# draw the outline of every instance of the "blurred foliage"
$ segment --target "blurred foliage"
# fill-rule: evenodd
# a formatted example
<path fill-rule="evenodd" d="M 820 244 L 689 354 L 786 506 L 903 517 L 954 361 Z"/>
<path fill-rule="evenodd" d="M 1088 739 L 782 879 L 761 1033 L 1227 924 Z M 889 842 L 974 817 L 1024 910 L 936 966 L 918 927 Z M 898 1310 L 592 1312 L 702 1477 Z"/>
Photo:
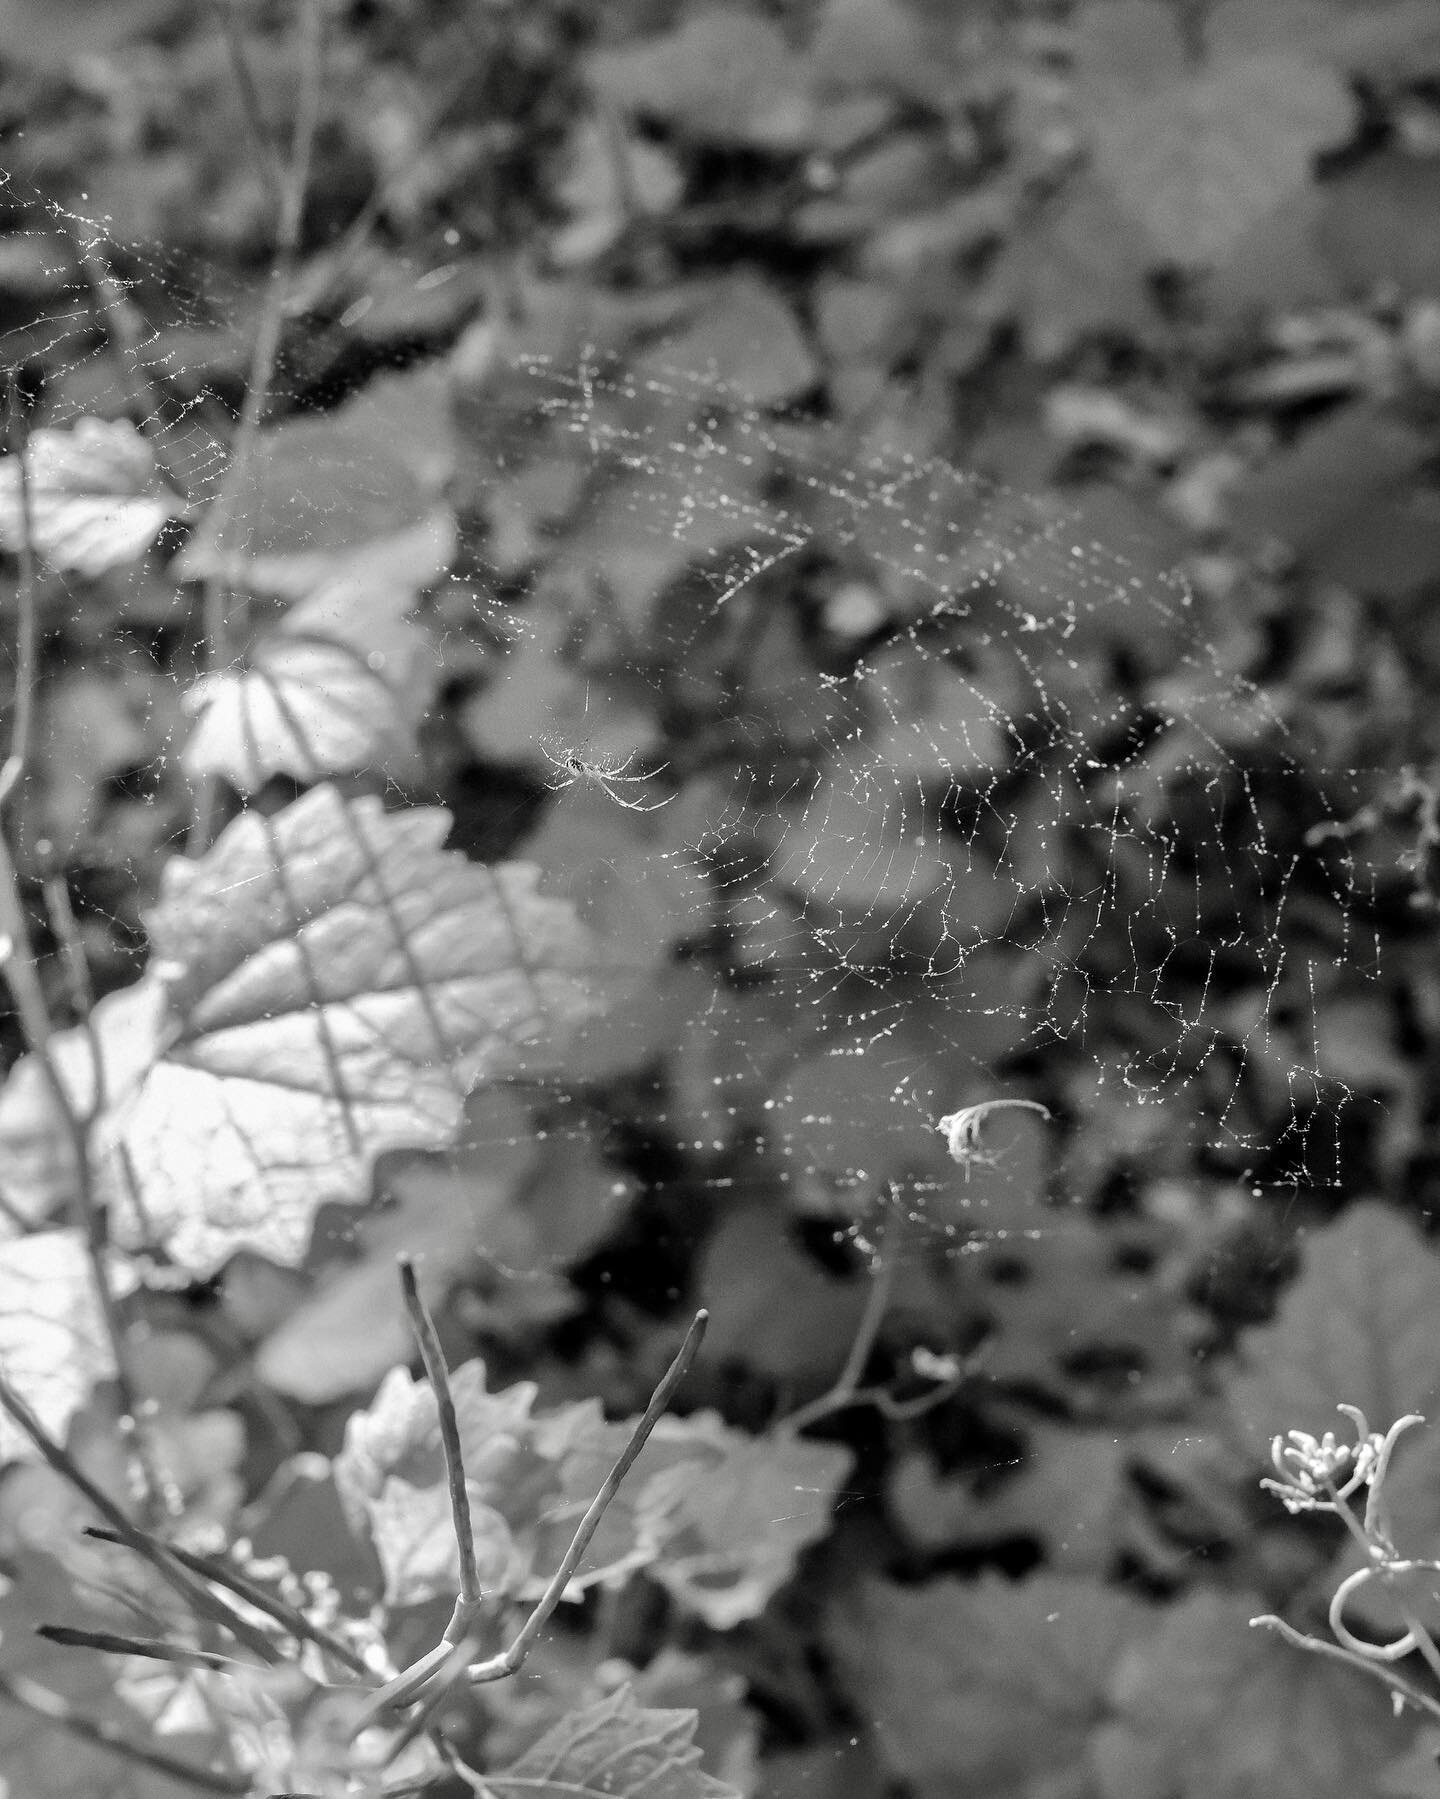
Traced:
<path fill-rule="evenodd" d="M 1334 1540 L 1271 1515 L 1255 1488 L 1268 1435 L 1362 1403 L 1378 1421 L 1431 1403 L 1440 984 L 1435 973 L 1440 547 L 1440 22 L 1432 0 L 615 0 L 363 0 L 329 6 L 323 103 L 267 420 L 243 502 L 243 569 L 215 511 L 272 263 L 274 177 L 299 92 L 290 0 L 0 0 L 0 342 L 33 434 L 43 662 L 35 765 L 9 821 L 43 949 L 57 951 L 56 885 L 101 994 L 135 983 L 196 784 L 266 813 L 314 782 L 451 809 L 453 850 L 529 860 L 590 934 L 599 1019 L 516 1088 L 471 1095 L 454 1155 L 382 1154 L 364 1215 L 314 1206 L 355 1186 L 309 1182 L 280 1254 L 262 1227 L 207 1239 L 203 1287 L 126 1293 L 187 1528 L 213 1527 L 373 1605 L 376 1548 L 342 1513 L 328 1464 L 406 1346 L 389 1261 L 417 1247 L 456 1363 L 483 1350 L 495 1405 L 541 1400 L 527 1430 L 638 1411 L 664 1362 L 682 1296 L 712 1308 L 711 1346 L 683 1400 L 729 1458 L 653 1528 L 659 1572 L 572 1609 L 522 1679 L 488 1690 L 464 1726 L 493 1759 L 538 1768 L 577 1706 L 613 1725 L 626 1672 L 644 1706 L 698 1708 L 705 1768 L 760 1799 L 906 1792 L 1025 1799 L 1435 1793 L 1434 1758 L 1356 1677 L 1245 1629 L 1255 1610 L 1315 1611 L 1348 1564 Z M 69 1242 L 46 1263 L 69 1153 L 32 1067 L 5 1089 L 0 1356 L 35 1363 L 50 1417 L 119 1493 L 103 1359 Z M 73 1559 L 75 1510 L 34 1466 L 0 1484 L 5 1671 L 21 1632 L 105 1583 Z M 970 592 L 996 567 L 1011 612 L 1061 644 L 1036 718 L 1014 644 L 943 637 L 934 591 Z M 184 1740 L 205 1710 L 50 1645 L 40 1672 L 56 1687 Z M 961 1178 L 932 1129 L 978 1071 L 986 1093 L 1024 1085 L 1060 1122 L 1010 1121 Z M 883 1272 L 884 1311 L 862 1374 L 883 1403 L 835 1408 L 804 1443 L 783 1426 L 839 1380 Z M 958 466 L 918 544 L 879 500 L 902 455 Z M 1157 841 L 1207 955 L 1171 958 L 1146 914 Z M 207 669 L 200 592 L 223 575 L 246 593 L 233 666 Z M 0 1710 L 0 1737 L 27 1792 L 56 1793 L 49 1730 Z M 1045 969 L 1021 948 L 1017 894 L 1079 897 Z M 1415 1554 L 1436 1534 L 1424 1440 L 1394 1477 Z M 1109 552 L 1068 617 L 1058 522 Z M 817 915 L 843 979 L 778 980 Z M 1125 770 L 1134 830 L 1096 837 L 1110 789 L 1075 772 Z M 1188 608 L 1126 604 L 1117 566 L 1148 595 L 1182 565 Z M 1072 1005 L 1088 1055 L 1016 1022 Z M 57 1021 L 80 1024 L 63 954 L 41 969 Z M 1015 743 L 1064 717 L 1072 767 Z M 0 480 L 0 547 L 20 542 L 13 457 Z M 384 1571 L 418 1550 L 387 1512 Z M 439 1486 L 406 1490 L 433 1537 Z M 705 1790 L 670 1710 L 686 1790 Z M 958 940 L 957 979 L 920 978 Z M 1175 1020 L 1215 1027 L 1202 1055 Z"/>

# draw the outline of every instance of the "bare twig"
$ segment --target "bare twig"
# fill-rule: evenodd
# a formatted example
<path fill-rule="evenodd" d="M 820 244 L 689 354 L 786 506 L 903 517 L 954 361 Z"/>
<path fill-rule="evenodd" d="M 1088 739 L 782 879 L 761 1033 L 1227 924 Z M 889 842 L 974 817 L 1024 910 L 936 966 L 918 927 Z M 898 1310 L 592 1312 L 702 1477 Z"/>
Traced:
<path fill-rule="evenodd" d="M 277 1665 L 285 1659 L 273 1641 L 212 1592 L 173 1556 L 166 1545 L 133 1524 L 112 1498 L 96 1485 L 59 1443 L 47 1431 L 5 1375 L 0 1370 L 0 1404 L 40 1453 L 43 1459 L 104 1517 L 121 1540 L 141 1556 L 198 1615 L 209 1618 L 269 1665 Z"/>
<path fill-rule="evenodd" d="M 62 1696 L 19 1673 L 0 1673 L 0 1696 L 27 1712 L 65 1730 L 72 1735 L 103 1748 L 133 1764 L 178 1782 L 182 1790 L 229 1795 L 244 1795 L 253 1791 L 252 1782 L 245 1776 L 223 1774 L 175 1759 L 162 1751 L 130 1740 L 111 1721 L 91 1719 L 75 1711 Z"/>
<path fill-rule="evenodd" d="M 843 1367 L 829 1391 L 795 1410 L 773 1426 L 777 1433 L 795 1434 L 830 1414 L 872 1401 L 872 1392 L 861 1388 L 860 1382 L 876 1342 L 892 1295 L 897 1262 L 893 1237 L 904 1216 L 894 1202 L 881 1210 L 871 1260 L 871 1278 L 865 1306 Z"/>
<path fill-rule="evenodd" d="M 243 34 L 235 17 L 231 0 L 208 0 L 224 41 L 245 119 L 260 158 L 261 167 L 277 217 L 283 212 L 286 192 L 286 171 L 279 148 L 265 118 Z"/>
<path fill-rule="evenodd" d="M 209 1582 L 230 1591 L 252 1608 L 271 1618 L 297 1641 L 308 1641 L 331 1655 L 354 1673 L 368 1679 L 373 1672 L 360 1655 L 341 1639 L 312 1621 L 296 1608 L 271 1593 L 220 1557 L 201 1555 L 174 1544 L 166 1544 L 166 1552 L 182 1566 Z M 115 1531 L 91 1525 L 84 1534 L 96 1540 L 119 1545 L 124 1541 Z"/>
<path fill-rule="evenodd" d="M 429 1311 L 419 1291 L 413 1260 L 407 1256 L 400 1257 L 400 1276 L 404 1300 L 436 1402 L 455 1535 L 459 1554 L 459 1603 L 467 1607 L 477 1606 L 482 1596 L 475 1556 L 473 1531 L 457 1417 L 447 1367 Z"/>
<path fill-rule="evenodd" d="M 468 1662 L 479 1641 L 474 1632 L 478 1606 L 458 1601 L 442 1641 L 373 1694 L 357 1723 L 357 1734 L 382 1716 L 419 1698 L 424 1701 L 420 1712 L 408 1725 L 390 1751 L 392 1760 L 424 1729 L 451 1687 L 463 1680 L 472 1686 L 505 1678 L 519 1671 L 568 1586 L 607 1509 L 693 1361 L 708 1325 L 708 1311 L 698 1310 L 674 1359 L 655 1389 L 626 1446 L 584 1514 L 559 1565 L 520 1631 L 504 1651 L 482 1662 Z"/>
<path fill-rule="evenodd" d="M 471 1684 L 501 1679 L 519 1669 L 566 1589 L 605 1512 L 692 1363 L 704 1336 L 709 1318 L 708 1310 L 697 1311 L 677 1354 L 657 1386 L 628 1443 L 584 1515 L 559 1566 L 526 1623 L 506 1651 L 467 1670 Z"/>
<path fill-rule="evenodd" d="M 1250 1619 L 1250 1627 L 1271 1630 L 1293 1647 L 1328 1658 L 1376 1678 L 1396 1695 L 1415 1708 L 1440 1720 L 1440 1702 L 1396 1673 L 1388 1664 L 1377 1662 L 1340 1646 L 1298 1631 L 1277 1616 L 1267 1614 Z"/>
<path fill-rule="evenodd" d="M 21 897 L 19 876 L 5 831 L 0 827 L 0 936 L 8 945 L 3 970 L 20 1014 L 27 1044 L 39 1061 L 75 1162 L 74 1220 L 86 1249 L 92 1284 L 110 1343 L 121 1412 L 122 1433 L 133 1452 L 147 1501 L 158 1501 L 166 1490 L 139 1422 L 139 1407 L 128 1354 L 128 1345 L 106 1258 L 106 1228 L 93 1188 L 88 1120 L 80 1116 L 60 1075 L 51 1048 L 53 1024 L 36 963 Z M 20 567 L 16 698 L 10 752 L 0 773 L 0 808 L 14 795 L 26 772 L 36 676 L 37 640 L 34 593 L 33 521 L 27 447 L 23 442 L 10 452 L 17 457 L 20 510 Z M 7 396 L 10 429 L 19 429 L 19 405 L 12 375 Z M 102 1063 L 96 1046 L 92 1043 L 98 1097 Z"/>
<path fill-rule="evenodd" d="M 59 1625 L 41 1624 L 34 1634 L 58 1645 L 165 1661 L 180 1666 L 221 1671 L 247 1670 L 250 1665 L 223 1654 L 157 1639 L 137 1638 L 121 1634 Z"/>
<path fill-rule="evenodd" d="M 28 434 L 14 370 L 7 374 L 6 409 L 6 448 L 16 462 L 20 521 L 16 670 L 10 750 L 0 773 L 0 808 L 7 801 L 22 779 L 26 765 L 32 721 L 36 678 L 37 634 L 32 492 L 28 450 Z"/>
<path fill-rule="evenodd" d="M 245 398 L 232 446 L 231 458 L 207 521 L 220 565 L 205 579 L 204 624 L 212 666 L 222 666 L 228 661 L 226 602 L 234 586 L 234 559 L 224 557 L 224 541 L 246 489 L 254 461 L 257 437 L 267 409 L 282 333 L 288 293 L 293 281 L 315 134 L 319 118 L 323 48 L 323 0 L 304 0 L 300 13 L 300 92 L 286 167 L 279 194 L 275 240 L 268 285 L 253 343 Z"/>

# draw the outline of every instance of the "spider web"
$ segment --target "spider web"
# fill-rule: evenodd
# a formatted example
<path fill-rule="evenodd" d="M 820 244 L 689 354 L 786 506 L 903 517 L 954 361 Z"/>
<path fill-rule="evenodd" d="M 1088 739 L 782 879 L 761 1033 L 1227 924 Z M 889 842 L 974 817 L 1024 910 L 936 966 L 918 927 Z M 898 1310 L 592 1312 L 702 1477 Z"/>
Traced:
<path fill-rule="evenodd" d="M 1061 500 L 1016 493 L 871 430 L 779 413 L 633 346 L 622 355 L 519 354 L 487 366 L 462 399 L 464 530 L 455 581 L 437 605 L 442 655 L 461 600 L 473 603 L 460 635 L 488 630 L 566 677 L 538 697 L 517 686 L 519 724 L 498 751 L 487 721 L 510 675 L 504 658 L 457 704 L 492 790 L 483 808 L 510 853 L 535 857 L 596 927 L 609 1002 L 584 1070 L 629 1133 L 653 1146 L 647 1180 L 730 1193 L 779 1187 L 800 1213 L 862 1212 L 883 1192 L 965 1245 L 1007 1234 L 984 1220 L 986 1178 L 1091 1198 L 1118 1163 L 1180 1179 L 1198 1167 L 1246 1182 L 1315 1185 L 1338 1179 L 1342 1113 L 1357 1097 L 1323 1065 L 1313 1033 L 1316 990 L 1377 971 L 1369 876 L 1324 824 L 1353 812 L 1363 772 L 1315 768 L 1295 744 L 1282 707 L 1250 678 L 1232 612 L 1145 547 L 1103 541 Z M 38 305 L 2 335 L 7 364 L 43 372 L 42 422 L 128 414 L 202 501 L 219 485 L 228 421 L 215 390 L 242 377 L 247 331 L 181 260 L 19 192 L 8 184 L 13 241 L 26 246 Z M 996 1126 L 965 1166 L 951 1164 L 936 1128 L 945 1114 L 1007 1094 L 1048 1106 L 1057 1122 L 1041 1148 L 1033 1115 Z M 300 401 L 307 383 L 281 360 L 275 410 Z"/>
<path fill-rule="evenodd" d="M 774 417 L 701 377 L 663 368 L 565 364 L 524 360 L 489 398 L 491 530 L 513 541 L 537 491 L 567 493 L 559 545 L 525 566 L 526 603 L 561 608 L 579 628 L 578 664 L 625 680 L 666 724 L 650 741 L 618 728 L 614 756 L 577 750 L 559 782 L 562 803 L 660 810 L 636 835 L 699 879 L 681 948 L 715 983 L 694 1028 L 716 1057 L 718 1137 L 758 1102 L 762 1139 L 781 1180 L 806 1193 L 939 1174 L 914 1141 L 946 1112 L 1005 1092 L 1045 1100 L 1067 1118 L 1092 1164 L 1104 1150 L 1072 1127 L 1129 1117 L 1127 1150 L 1178 1171 L 1198 1154 L 1235 1176 L 1284 1185 L 1333 1179 L 1340 1112 L 1356 1097 L 1321 1067 L 1308 1026 L 1317 982 L 1343 966 L 1359 980 L 1374 972 L 1379 944 L 1362 928 L 1362 873 L 1316 845 L 1356 775 L 1307 767 L 1274 700 L 1237 667 L 1225 616 L 1176 571 L 1094 539 L 1074 511 L 815 420 Z M 767 1008 L 786 1022 L 787 1052 L 766 1054 Z"/>

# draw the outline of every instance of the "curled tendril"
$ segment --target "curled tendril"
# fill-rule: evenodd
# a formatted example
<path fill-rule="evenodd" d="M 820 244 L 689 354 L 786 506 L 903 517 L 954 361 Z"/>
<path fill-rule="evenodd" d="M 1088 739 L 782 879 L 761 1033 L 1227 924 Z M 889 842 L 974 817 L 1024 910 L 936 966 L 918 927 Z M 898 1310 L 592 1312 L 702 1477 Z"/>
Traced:
<path fill-rule="evenodd" d="M 1272 1439 L 1271 1460 L 1279 1479 L 1264 1478 L 1260 1485 L 1275 1493 L 1290 1512 L 1335 1510 L 1362 1486 L 1370 1489 L 1365 1528 L 1378 1527 L 1380 1491 L 1396 1441 L 1404 1431 L 1424 1420 L 1419 1414 L 1409 1414 L 1394 1422 L 1385 1433 L 1371 1431 L 1360 1408 L 1343 1404 L 1336 1408 L 1350 1418 L 1357 1434 L 1355 1443 L 1341 1443 L 1331 1430 L 1319 1438 L 1295 1428 Z"/>
<path fill-rule="evenodd" d="M 996 1098 L 977 1103 L 944 1116 L 937 1122 L 936 1129 L 945 1136 L 950 1157 L 968 1170 L 972 1164 L 985 1160 L 980 1134 L 985 1121 L 996 1111 L 1009 1108 L 1034 1111 L 1048 1121 L 1052 1116 L 1048 1108 L 1036 1101 L 1017 1098 Z"/>

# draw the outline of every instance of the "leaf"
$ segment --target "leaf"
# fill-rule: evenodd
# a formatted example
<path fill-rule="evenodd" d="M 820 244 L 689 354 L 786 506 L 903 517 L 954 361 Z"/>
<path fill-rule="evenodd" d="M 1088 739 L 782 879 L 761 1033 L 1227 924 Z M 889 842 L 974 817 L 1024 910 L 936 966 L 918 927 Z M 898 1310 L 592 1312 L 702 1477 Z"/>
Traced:
<path fill-rule="evenodd" d="M 1123 207 L 1141 219 L 1160 258 L 1184 264 L 1222 262 L 1238 237 L 1309 179 L 1313 157 L 1349 132 L 1354 105 L 1345 82 L 1329 68 L 1282 43 L 1265 52 L 1219 57 L 1194 76 L 1184 72 L 1179 31 L 1162 9 L 1120 0 L 1082 10 L 1077 100 L 1095 149 L 1097 168 Z"/>
<path fill-rule="evenodd" d="M 1278 538 L 1303 559 L 1311 573 L 1363 593 L 1412 594 L 1440 574 L 1440 512 L 1425 474 L 1430 440 L 1421 432 L 1366 403 L 1342 407 L 1248 476 L 1230 508 L 1234 528 L 1246 537 Z"/>
<path fill-rule="evenodd" d="M 172 567 L 181 580 L 225 577 L 260 592 L 301 599 L 322 584 L 349 572 L 418 589 L 449 561 L 455 534 L 454 514 L 440 496 L 451 462 L 448 388 L 443 377 L 424 369 L 371 383 L 359 398 L 333 412 L 289 418 L 259 433 L 247 477 L 228 517 L 211 509 Z"/>
<path fill-rule="evenodd" d="M 372 797 L 344 800 L 332 787 L 318 787 L 273 818 L 248 813 L 231 824 L 202 861 L 171 861 L 149 921 L 153 964 L 140 984 L 99 1004 L 92 1019 L 107 1070 L 106 1107 L 96 1129 L 97 1174 L 124 1241 L 160 1240 L 186 1266 L 211 1269 L 242 1244 L 289 1263 L 302 1255 L 318 1207 L 366 1197 L 374 1158 L 386 1148 L 439 1146 L 452 1139 L 469 1089 L 535 1060 L 534 1039 L 572 1024 L 590 1006 L 581 976 L 587 939 L 567 905 L 539 894 L 534 870 L 518 863 L 483 868 L 440 848 L 451 821 L 443 810 L 424 807 L 386 814 Z M 27 1059 L 0 1096 L 0 1144 L 11 1126 L 35 1163 L 36 1121 L 47 1113 L 37 1068 Z M 55 1040 L 63 1080 L 82 1111 L 94 1100 L 88 1036 L 74 1031 Z"/>
<path fill-rule="evenodd" d="M 457 1589 L 458 1563 L 433 1389 L 401 1367 L 390 1371 L 371 1405 L 353 1413 L 347 1421 L 344 1446 L 334 1465 L 335 1484 L 354 1529 L 368 1528 L 386 1575 L 389 1603 L 415 1603 Z M 537 1448 L 532 1408 L 537 1389 L 533 1382 L 521 1382 L 494 1394 L 487 1390 L 485 1364 L 474 1358 L 452 1372 L 451 1381 L 477 1545 L 486 1562 L 485 1580 L 490 1589 L 516 1593 L 527 1574 L 541 1505 L 558 1483 L 558 1458 Z"/>
<path fill-rule="evenodd" d="M 628 1687 L 620 1687 L 614 1695 L 563 1719 L 508 1769 L 485 1774 L 485 1785 L 501 1798 L 524 1795 L 526 1799 L 740 1799 L 739 1790 L 704 1773 L 693 1738 L 698 1720 L 696 1711 L 642 1708 Z"/>
<path fill-rule="evenodd" d="M 726 275 L 703 289 L 699 305 L 679 334 L 666 340 L 661 355 L 636 363 L 636 376 L 642 380 L 651 368 L 659 379 L 675 368 L 696 372 L 752 404 L 766 406 L 795 400 L 816 383 L 819 371 L 790 306 L 772 286 L 751 274 Z"/>
<path fill-rule="evenodd" d="M 1047 1565 L 1058 1573 L 1102 1577 L 1114 1566 L 1117 1551 L 1139 1523 L 1134 1496 L 1125 1475 L 1130 1444 L 1111 1430 L 1080 1431 L 1036 1422 L 1028 1428 L 1025 1457 L 1019 1469 L 978 1491 L 961 1478 L 939 1476 L 928 1459 L 916 1453 L 898 1462 L 890 1474 L 889 1507 L 911 1540 L 926 1551 L 993 1544 L 1007 1538 L 1029 1536 L 1045 1548 Z"/>
<path fill-rule="evenodd" d="M 44 429 L 34 432 L 26 452 L 32 544 L 36 554 L 62 573 L 75 573 L 93 579 L 138 557 L 150 546 L 165 521 L 186 515 L 187 502 L 159 481 L 151 447 L 130 422 L 82 418 L 70 430 Z M 25 525 L 18 457 L 0 456 L 0 546 L 15 552 L 22 543 Z"/>
<path fill-rule="evenodd" d="M 591 262 L 615 244 L 632 220 L 667 214 L 683 192 L 684 176 L 674 157 L 665 148 L 608 128 L 603 120 L 587 115 L 573 131 L 569 147 L 571 167 L 557 189 L 557 197 L 576 218 L 552 239 L 551 254 L 557 268 L 571 268 Z"/>
<path fill-rule="evenodd" d="M 252 794 L 279 773 L 309 785 L 332 776 L 379 768 L 398 783 L 415 754 L 416 729 L 431 700 L 437 663 L 429 636 L 405 615 L 414 603 L 418 585 L 375 577 L 357 569 L 332 581 L 301 602 L 255 647 L 248 669 L 205 675 L 186 696 L 186 707 L 197 719 L 181 759 L 191 781 L 220 774 L 241 794 Z"/>
<path fill-rule="evenodd" d="M 854 1465 L 850 1449 L 778 1434 L 752 1438 L 726 1427 L 715 1414 L 697 1414 L 686 1420 L 690 1456 L 647 1480 L 637 1502 L 641 1547 L 653 1552 L 649 1573 L 685 1607 L 715 1629 L 729 1629 L 760 1614 L 781 1586 L 793 1576 L 801 1551 L 830 1531 L 836 1493 Z"/>
<path fill-rule="evenodd" d="M 51 1436 L 63 1443 L 73 1414 L 88 1401 L 96 1383 L 114 1376 L 113 1349 L 94 1289 L 88 1258 L 77 1232 L 56 1229 L 0 1243 L 0 1369 Z M 5 1411 L 0 1410 L 0 1462 L 38 1456 L 38 1451 Z M 120 1290 L 131 1284 L 131 1277 L 116 1264 L 111 1271 Z"/>
<path fill-rule="evenodd" d="M 828 1631 L 845 1690 L 877 1736 L 881 1754 L 893 1772 L 926 1799 L 961 1793 L 982 1793 L 1004 1799 L 1042 1792 L 1089 1798 L 1097 1789 L 1091 1754 L 1091 1735 L 1107 1715 L 1113 1672 L 1127 1646 L 1149 1633 L 1145 1607 L 1098 1582 L 1044 1575 L 1013 1583 L 992 1574 L 971 1585 L 942 1579 L 914 1589 L 872 1580 L 857 1587 L 833 1614 Z"/>
<path fill-rule="evenodd" d="M 632 1196 L 630 1179 L 600 1156 L 594 1135 L 583 1127 L 542 1129 L 509 1090 L 489 1088 L 467 1100 L 461 1147 L 435 1155 L 405 1155 L 380 1168 L 378 1184 L 399 1203 L 379 1216 L 365 1217 L 356 1228 L 363 1255 L 328 1272 L 320 1291 L 300 1303 L 266 1339 L 255 1364 L 269 1386 L 313 1405 L 374 1388 L 386 1372 L 411 1355 L 414 1340 L 395 1275 L 395 1258 L 403 1252 L 415 1259 L 422 1296 L 435 1311 L 455 1286 L 464 1284 L 471 1323 L 500 1336 L 572 1313 L 581 1302 L 563 1273 L 608 1234 Z"/>
<path fill-rule="evenodd" d="M 1267 1459 L 1271 1438 L 1292 1429 L 1349 1432 L 1335 1408 L 1341 1403 L 1360 1407 L 1373 1427 L 1383 1430 L 1403 1414 L 1433 1412 L 1440 1389 L 1440 1342 L 1434 1326 L 1440 1311 L 1440 1262 L 1409 1221 L 1388 1207 L 1370 1201 L 1351 1207 L 1338 1221 L 1314 1233 L 1305 1244 L 1300 1274 L 1283 1297 L 1275 1322 L 1246 1333 L 1242 1341 L 1243 1367 L 1228 1382 L 1227 1396 L 1235 1422 L 1258 1459 Z"/>
<path fill-rule="evenodd" d="M 1440 204 L 1437 198 L 1433 158 L 1407 154 L 1398 150 L 1372 156 L 1324 185 L 1319 197 L 1318 246 L 1345 288 L 1369 292 L 1380 285 L 1397 287 L 1404 296 L 1434 294 L 1440 286 Z"/>
<path fill-rule="evenodd" d="M 806 91 L 805 66 L 792 52 L 778 28 L 763 18 L 729 8 L 709 7 L 669 33 L 591 54 L 587 74 L 593 90 L 614 107 L 671 125 L 693 138 L 780 152 L 800 148 L 807 139 L 812 123 L 812 103 Z"/>
<path fill-rule="evenodd" d="M 1129 1645 L 1110 1687 L 1115 1721 L 1104 1726 L 1092 1748 L 1107 1799 L 1149 1799 L 1160 1790 L 1177 1799 L 1250 1799 L 1262 1792 L 1270 1799 L 1348 1799 L 1356 1793 L 1374 1791 L 1374 1770 L 1395 1753 L 1395 1723 L 1379 1685 L 1316 1655 L 1306 1654 L 1249 1625 L 1249 1619 L 1267 1608 L 1260 1599 L 1243 1594 L 1198 1591 L 1168 1607 L 1155 1631 Z"/>
<path fill-rule="evenodd" d="M 78 1533 L 78 1520 L 66 1519 L 71 1529 L 52 1555 L 7 1546 L 5 1590 L 0 1595 L 0 1677 L 29 1681 L 83 1718 L 98 1722 L 132 1744 L 154 1742 L 154 1708 L 142 1712 L 131 1702 L 130 1681 L 117 1679 L 117 1669 L 135 1669 L 139 1664 L 50 1642 L 37 1636 L 38 1625 L 57 1622 L 135 1634 L 137 1617 L 165 1621 L 160 1633 L 180 1636 L 184 1625 L 154 1581 L 137 1577 L 133 1556 L 128 1569 L 115 1558 L 104 1562 Z M 0 1792 L 23 1799 L 195 1799 L 197 1788 L 139 1764 L 7 1699 L 0 1706 Z M 217 1710 L 174 1726 L 163 1747 L 188 1764 L 220 1770 L 234 1769 Z"/>

